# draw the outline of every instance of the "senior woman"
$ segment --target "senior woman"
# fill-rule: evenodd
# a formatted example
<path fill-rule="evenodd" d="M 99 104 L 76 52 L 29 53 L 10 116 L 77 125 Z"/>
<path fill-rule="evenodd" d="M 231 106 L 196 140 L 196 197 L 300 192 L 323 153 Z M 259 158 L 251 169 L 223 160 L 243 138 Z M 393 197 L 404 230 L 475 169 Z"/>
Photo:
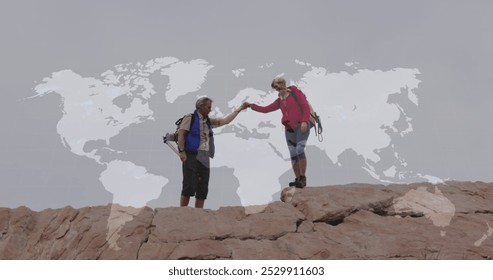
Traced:
<path fill-rule="evenodd" d="M 263 113 L 268 113 L 280 109 L 282 113 L 281 123 L 285 126 L 285 136 L 291 159 L 293 171 L 296 177 L 294 181 L 290 182 L 289 186 L 294 186 L 298 188 L 304 188 L 306 185 L 306 177 L 307 161 L 305 153 L 305 146 L 310 133 L 309 125 L 310 117 L 310 108 L 305 95 L 295 86 L 286 87 L 286 83 L 285 79 L 279 77 L 272 80 L 271 87 L 278 92 L 278 98 L 268 106 L 261 106 L 245 102 L 245 106 L 249 106 L 252 110 Z"/>

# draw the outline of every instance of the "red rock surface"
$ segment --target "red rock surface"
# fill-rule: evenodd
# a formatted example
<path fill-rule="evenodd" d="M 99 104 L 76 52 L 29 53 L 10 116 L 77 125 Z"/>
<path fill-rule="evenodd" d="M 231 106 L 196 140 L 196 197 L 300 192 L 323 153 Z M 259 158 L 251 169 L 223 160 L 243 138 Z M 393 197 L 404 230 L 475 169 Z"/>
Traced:
<path fill-rule="evenodd" d="M 113 205 L 75 209 L 69 207 L 35 212 L 25 207 L 13 209 L 0 208 L 0 259 L 491 259 L 493 255 L 493 184 L 477 182 L 449 182 L 437 185 L 423 183 L 387 186 L 359 184 L 323 187 L 308 187 L 304 189 L 284 189 L 281 194 L 281 201 L 262 206 L 248 207 L 226 207 L 215 210 L 187 208 L 138 209 Z"/>

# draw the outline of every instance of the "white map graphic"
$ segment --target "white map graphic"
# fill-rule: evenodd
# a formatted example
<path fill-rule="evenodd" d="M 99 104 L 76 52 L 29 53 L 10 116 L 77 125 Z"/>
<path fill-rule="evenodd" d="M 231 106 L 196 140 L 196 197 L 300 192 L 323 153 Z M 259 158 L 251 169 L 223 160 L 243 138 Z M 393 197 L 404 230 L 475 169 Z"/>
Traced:
<path fill-rule="evenodd" d="M 168 182 L 167 178 L 147 173 L 145 167 L 137 166 L 130 162 L 113 161 L 109 162 L 101 162 L 101 157 L 97 155 L 97 149 L 86 152 L 83 147 L 90 141 L 103 140 L 111 147 L 111 138 L 120 134 L 122 130 L 130 126 L 153 120 L 153 112 L 146 101 L 156 92 L 148 77 L 155 72 L 169 76 L 169 83 L 165 96 L 168 101 L 173 102 L 178 96 L 198 89 L 205 80 L 205 74 L 213 67 L 202 60 L 195 60 L 188 62 L 181 62 L 174 58 L 167 57 L 152 60 L 144 64 L 135 64 L 119 65 L 115 67 L 116 71 L 108 70 L 102 74 L 102 79 L 90 78 L 84 78 L 70 70 L 65 70 L 53 73 L 51 77 L 45 79 L 35 89 L 39 97 L 52 92 L 58 94 L 62 97 L 61 108 L 63 115 L 57 126 L 57 131 L 61 138 L 63 145 L 70 149 L 72 153 L 93 159 L 99 164 L 106 165 L 108 169 L 101 174 L 100 179 L 107 190 L 114 194 L 113 202 L 129 206 L 142 207 L 150 200 L 158 196 L 160 191 Z M 124 95 L 129 97 L 131 101 L 127 108 L 121 108 L 114 103 L 115 99 Z M 145 185 L 148 191 L 137 188 L 126 187 L 130 182 L 136 186 Z M 134 195 L 132 190 L 139 190 Z"/>
<path fill-rule="evenodd" d="M 53 93 L 61 95 L 60 109 L 64 112 L 57 126 L 57 131 L 63 144 L 74 154 L 92 159 L 96 164 L 106 167 L 102 174 L 95 174 L 105 188 L 113 194 L 113 202 L 126 206 L 141 207 L 151 200 L 156 199 L 170 180 L 162 175 L 148 173 L 148 167 L 118 159 L 103 159 L 100 154 L 104 150 L 110 151 L 115 155 L 127 153 L 112 147 L 112 140 L 129 127 L 156 120 L 148 102 L 151 97 L 158 94 L 163 96 L 163 102 L 174 103 L 181 97 L 191 94 L 195 96 L 207 80 L 207 74 L 214 67 L 205 60 L 180 61 L 176 58 L 166 57 L 153 59 L 144 63 L 118 65 L 102 74 L 99 78 L 82 76 L 68 69 L 56 72 L 35 87 L 38 97 Z M 412 118 L 408 116 L 403 106 L 390 97 L 398 95 L 418 107 L 418 97 L 415 92 L 420 82 L 418 69 L 397 68 L 386 71 L 361 69 L 359 63 L 346 63 L 346 67 L 353 67 L 351 73 L 345 71 L 332 73 L 308 63 L 294 60 L 293 66 L 307 69 L 298 81 L 289 81 L 307 94 L 309 100 L 321 117 L 326 137 L 323 142 L 318 142 L 313 132 L 307 144 L 318 147 L 334 164 L 341 165 L 339 156 L 349 149 L 364 159 L 363 169 L 372 177 L 384 183 L 401 181 L 405 179 L 413 178 L 437 183 L 442 181 L 434 176 L 417 174 L 408 169 L 406 161 L 394 148 L 391 137 L 404 137 L 413 131 Z M 211 162 L 212 168 L 225 166 L 232 169 L 239 182 L 237 193 L 243 206 L 270 203 L 273 194 L 282 190 L 278 177 L 291 168 L 279 112 L 264 114 L 251 111 L 241 113 L 231 124 L 216 130 L 216 144 L 221 150 Z M 224 116 L 245 101 L 267 106 L 276 99 L 276 92 L 264 90 L 271 84 L 269 80 L 263 82 L 267 86 L 261 90 L 251 87 L 241 89 L 228 100 L 220 100 L 230 108 L 215 108 L 212 115 L 218 117 Z M 243 68 L 230 70 L 234 74 L 230 79 L 242 79 L 255 72 L 271 70 L 275 63 L 267 63 L 263 66 L 252 69 Z M 153 75 L 166 76 L 168 80 L 166 88 L 156 88 L 151 79 Z M 112 234 L 117 234 L 123 220 L 114 222 L 120 214 L 115 207 L 115 214 L 110 218 L 113 222 L 109 224 Z M 379 151 L 392 149 L 391 158 L 385 158 L 385 165 Z M 106 145 L 87 145 L 99 140 Z M 169 121 L 174 122 L 179 116 L 174 114 Z M 118 100 L 124 100 L 123 105 Z"/>
<path fill-rule="evenodd" d="M 427 218 L 431 220 L 435 226 L 443 228 L 449 226 L 451 221 L 455 214 L 456 209 L 453 203 L 443 195 L 443 194 L 436 185 L 435 188 L 434 193 L 428 192 L 427 187 L 423 186 L 408 192 L 405 195 L 394 200 L 394 209 L 397 214 L 408 213 L 422 213 Z M 446 232 L 441 229 L 441 237 L 445 236 Z"/>
<path fill-rule="evenodd" d="M 144 63 L 118 65 L 102 74 L 101 78 L 83 77 L 70 70 L 57 71 L 34 88 L 38 97 L 51 93 L 59 94 L 62 98 L 61 108 L 63 115 L 56 127 L 63 144 L 74 154 L 91 158 L 98 164 L 104 165 L 108 168 L 99 176 L 104 186 L 115 195 L 114 202 L 139 207 L 155 197 L 156 190 L 164 187 L 169 180 L 157 174 L 148 174 L 145 166 L 138 166 L 130 162 L 113 161 L 103 162 L 97 148 L 88 151 L 86 145 L 90 141 L 103 140 L 107 145 L 98 149 L 106 149 L 118 153 L 126 153 L 111 148 L 111 140 L 129 126 L 155 120 L 147 102 L 154 94 L 163 94 L 166 102 L 172 103 L 182 96 L 198 91 L 206 81 L 208 71 L 214 67 L 206 61 L 199 59 L 186 62 L 170 57 L 154 59 Z M 403 137 L 413 131 L 412 120 L 400 104 L 388 101 L 391 95 L 403 95 L 417 107 L 419 99 L 415 93 L 420 81 L 416 76 L 421 73 L 416 69 L 397 68 L 386 71 L 354 68 L 353 73 L 344 72 L 330 73 L 325 69 L 295 59 L 295 64 L 308 68 L 299 81 L 290 81 L 304 91 L 322 119 L 325 131 L 331 133 L 324 142 L 317 142 L 314 134 L 310 138 L 308 144 L 316 146 L 325 153 L 332 162 L 340 165 L 338 156 L 350 149 L 365 159 L 365 165 L 361 167 L 374 178 L 384 182 L 398 182 L 402 179 L 414 176 L 435 183 L 442 180 L 429 175 L 414 174 L 407 166 L 405 159 L 399 156 L 398 150 L 393 152 L 392 165 L 381 168 L 375 166 L 382 161 L 379 150 L 393 147 L 390 131 Z M 238 193 L 243 205 L 263 204 L 270 202 L 272 194 L 280 190 L 279 175 L 291 168 L 280 121 L 280 113 L 262 114 L 254 112 L 243 112 L 229 126 L 216 130 L 216 141 L 221 150 L 212 162 L 213 167 L 227 166 L 234 169 L 234 174 L 240 182 Z M 230 108 L 216 108 L 214 116 L 224 116 L 221 112 L 233 110 L 245 101 L 266 105 L 276 99 L 275 92 L 251 88 L 243 88 L 227 103 Z M 119 197 L 133 197 L 117 194 L 131 192 L 132 188 L 114 187 L 119 181 L 138 184 L 145 181 L 149 191 L 147 201 L 139 193 L 139 198 L 119 200 Z M 153 74 L 167 76 L 169 81 L 166 89 L 157 90 L 149 77 Z M 125 108 L 115 104 L 115 100 L 125 95 L 129 101 Z M 248 70 L 242 68 L 233 71 L 240 80 Z M 140 170 L 133 175 L 126 170 L 125 176 L 114 168 Z M 346 66 L 360 65 L 348 62 Z M 251 71 L 261 71 L 262 67 Z M 126 180 L 132 175 L 134 180 Z M 394 124 L 400 121 L 399 128 Z"/>

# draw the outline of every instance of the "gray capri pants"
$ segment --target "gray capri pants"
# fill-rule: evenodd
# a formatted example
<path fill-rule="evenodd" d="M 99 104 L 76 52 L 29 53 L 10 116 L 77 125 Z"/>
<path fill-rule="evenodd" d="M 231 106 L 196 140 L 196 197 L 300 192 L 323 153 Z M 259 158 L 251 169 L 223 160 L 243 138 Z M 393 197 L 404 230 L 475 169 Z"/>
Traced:
<path fill-rule="evenodd" d="M 309 126 L 307 132 L 303 133 L 301 131 L 301 127 L 299 124 L 296 128 L 292 129 L 285 129 L 285 135 L 290 155 L 293 164 L 301 160 L 306 159 L 305 150 L 306 143 L 310 133 L 310 129 Z"/>

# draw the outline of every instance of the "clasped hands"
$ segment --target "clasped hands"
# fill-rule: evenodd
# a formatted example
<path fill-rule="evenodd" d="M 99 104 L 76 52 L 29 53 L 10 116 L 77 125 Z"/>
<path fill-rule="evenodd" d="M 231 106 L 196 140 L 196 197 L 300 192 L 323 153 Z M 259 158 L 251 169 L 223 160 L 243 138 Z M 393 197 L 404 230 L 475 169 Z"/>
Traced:
<path fill-rule="evenodd" d="M 250 108 L 252 104 L 253 103 L 245 102 L 241 105 L 240 109 L 241 107 L 241 110 L 243 110 L 247 108 Z"/>
<path fill-rule="evenodd" d="M 306 122 L 302 122 L 300 128 L 300 129 L 302 133 L 306 133 L 308 130 L 308 123 Z M 249 108 L 253 105 L 251 104 L 253 103 L 245 102 L 240 106 L 241 110 L 243 110 L 247 108 Z"/>

